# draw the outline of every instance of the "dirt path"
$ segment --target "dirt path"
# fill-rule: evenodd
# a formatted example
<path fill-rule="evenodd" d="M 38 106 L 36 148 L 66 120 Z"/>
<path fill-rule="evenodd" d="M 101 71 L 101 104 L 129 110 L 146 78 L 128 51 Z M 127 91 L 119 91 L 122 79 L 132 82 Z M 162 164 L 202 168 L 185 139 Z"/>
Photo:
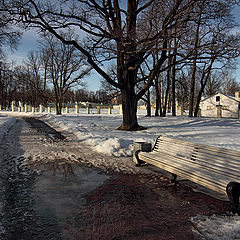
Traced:
<path fill-rule="evenodd" d="M 56 145 L 51 138 L 47 137 L 45 133 L 34 127 L 33 128 L 23 120 L 18 119 L 17 122 L 3 139 L 0 146 L 0 188 L 1 192 L 0 199 L 0 239 L 6 240 L 51 239 L 63 239 L 63 229 L 68 220 L 73 218 L 77 210 L 84 206 L 85 202 L 84 196 L 90 191 L 103 184 L 104 181 L 111 176 L 103 174 L 96 170 L 87 168 L 79 164 L 79 162 L 70 158 L 71 154 L 64 151 L 58 141 Z"/>
<path fill-rule="evenodd" d="M 202 214 L 206 215 L 226 211 L 228 203 L 220 201 L 202 194 L 194 192 L 189 188 L 181 184 L 171 185 L 168 178 L 160 174 L 156 168 L 136 168 L 130 158 L 122 158 L 110 157 L 92 152 L 87 146 L 83 146 L 75 137 L 67 133 L 62 133 L 66 138 L 50 129 L 44 124 L 32 119 L 25 120 L 19 119 L 16 124 L 4 138 L 0 147 L 1 158 L 0 163 L 0 188 L 1 192 L 0 201 L 0 239 L 6 240 L 11 239 L 22 240 L 33 239 L 67 239 L 102 240 L 133 239 L 155 240 L 182 239 L 194 239 L 190 217 Z"/>

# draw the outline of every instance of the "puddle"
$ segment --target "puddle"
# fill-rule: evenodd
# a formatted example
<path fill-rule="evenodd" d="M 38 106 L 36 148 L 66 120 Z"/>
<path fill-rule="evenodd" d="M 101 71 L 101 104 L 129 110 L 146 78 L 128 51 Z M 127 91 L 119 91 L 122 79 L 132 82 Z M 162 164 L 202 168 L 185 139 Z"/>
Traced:
<path fill-rule="evenodd" d="M 34 187 L 34 191 L 36 206 L 38 213 L 47 218 L 51 217 L 56 218 L 59 223 L 63 222 L 67 219 L 73 217 L 85 204 L 85 195 L 103 184 L 110 176 L 103 174 L 96 170 L 87 168 L 82 166 L 73 166 L 74 174 L 69 174 L 68 176 L 60 174 L 55 174 L 53 175 L 51 171 L 47 171 L 39 177 Z"/>

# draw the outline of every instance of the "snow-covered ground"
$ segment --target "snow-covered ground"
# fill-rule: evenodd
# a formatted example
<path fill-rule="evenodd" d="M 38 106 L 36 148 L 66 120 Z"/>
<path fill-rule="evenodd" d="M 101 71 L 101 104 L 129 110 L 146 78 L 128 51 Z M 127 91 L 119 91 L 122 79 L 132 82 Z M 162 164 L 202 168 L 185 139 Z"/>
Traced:
<path fill-rule="evenodd" d="M 146 117 L 142 115 L 139 116 L 139 124 L 147 128 L 145 129 L 147 130 L 130 132 L 116 130 L 121 124 L 122 117 L 119 115 L 85 115 L 64 115 L 60 116 L 52 115 L 45 115 L 44 120 L 51 125 L 56 125 L 61 127 L 63 129 L 75 133 L 79 140 L 84 142 L 92 146 L 93 150 L 109 155 L 116 156 L 132 156 L 133 145 L 134 141 L 146 142 L 150 142 L 153 144 L 159 135 L 183 139 L 189 141 L 238 150 L 240 149 L 240 143 L 239 139 L 240 135 L 240 120 L 230 119 L 202 118 L 176 117 L 168 117 L 164 118 L 156 117 Z"/>
<path fill-rule="evenodd" d="M 10 127 L 14 125 L 16 121 L 16 118 L 7 116 L 6 115 L 2 115 L 0 112 L 0 139 L 1 141 L 4 135 L 5 134 L 6 134 Z"/>
<path fill-rule="evenodd" d="M 146 130 L 133 132 L 129 132 L 116 130 L 121 124 L 122 115 L 116 114 L 111 115 L 87 114 L 66 114 L 59 116 L 48 114 L 42 114 L 41 117 L 45 122 L 52 126 L 75 134 L 80 142 L 90 145 L 93 150 L 106 155 L 115 156 L 131 156 L 133 149 L 133 145 L 134 141 L 154 142 L 159 135 L 172 137 L 205 144 L 238 150 L 240 149 L 240 120 L 236 119 L 197 118 L 190 118 L 185 116 L 160 118 L 161 117 L 146 117 L 142 114 L 139 115 L 139 124 L 147 128 Z M 225 215 L 219 216 L 198 216 L 191 219 L 194 225 L 206 237 L 202 239 L 224 240 L 240 239 L 240 216 L 229 216 Z M 0 140 L 10 126 L 15 122 L 14 118 L 0 115 Z M 30 116 L 41 116 L 38 114 L 27 114 Z M 17 115 L 20 116 L 26 115 L 23 112 Z M 14 115 L 9 113 L 8 116 Z"/>

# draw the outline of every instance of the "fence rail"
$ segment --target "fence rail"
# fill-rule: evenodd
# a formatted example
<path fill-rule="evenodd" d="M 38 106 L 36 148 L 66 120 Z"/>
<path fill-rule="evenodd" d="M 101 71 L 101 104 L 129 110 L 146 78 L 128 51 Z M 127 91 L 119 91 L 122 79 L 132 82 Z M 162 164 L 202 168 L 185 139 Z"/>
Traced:
<path fill-rule="evenodd" d="M 61 110 L 62 114 L 74 114 L 72 113 L 79 114 L 107 114 L 109 115 L 114 114 L 118 114 L 122 115 L 122 105 L 104 106 L 105 105 L 100 106 L 88 107 L 82 107 L 77 104 L 75 105 L 67 106 L 62 108 Z M 15 104 L 11 104 L 11 108 L 7 108 L 3 109 L 3 108 L 0 104 L 0 111 L 5 110 L 5 111 L 9 111 L 17 113 L 56 113 L 56 109 L 57 108 L 48 106 L 40 105 L 38 107 L 34 107 L 30 105 L 26 104 L 25 105 L 21 104 L 20 103 L 17 107 Z M 147 113 L 146 106 L 142 105 L 143 106 L 138 106 L 138 113 L 144 115 L 148 114 Z M 183 111 L 182 108 L 177 111 L 178 115 L 183 115 Z M 154 114 L 155 110 L 154 106 L 153 108 L 152 106 L 152 114 Z"/>

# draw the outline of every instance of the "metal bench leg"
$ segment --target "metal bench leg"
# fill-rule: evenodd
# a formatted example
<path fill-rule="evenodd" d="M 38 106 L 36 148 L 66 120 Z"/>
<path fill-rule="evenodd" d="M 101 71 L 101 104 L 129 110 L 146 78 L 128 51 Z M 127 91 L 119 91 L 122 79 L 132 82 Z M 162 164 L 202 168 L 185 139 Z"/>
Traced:
<path fill-rule="evenodd" d="M 240 187 L 240 183 L 235 182 L 231 182 L 227 185 L 226 190 L 230 203 L 230 208 L 233 214 L 238 213 L 239 216 L 240 214 L 240 212 L 238 208 L 239 206 Z"/>
<path fill-rule="evenodd" d="M 171 178 L 170 179 L 171 183 L 176 183 L 177 177 L 177 175 L 172 173 L 171 174 Z"/>
<path fill-rule="evenodd" d="M 135 153 L 135 157 L 136 157 L 138 163 L 136 165 L 137 167 L 142 165 L 146 163 L 147 162 L 145 162 L 141 160 L 140 160 L 138 155 L 140 151 L 141 150 L 137 150 Z"/>

